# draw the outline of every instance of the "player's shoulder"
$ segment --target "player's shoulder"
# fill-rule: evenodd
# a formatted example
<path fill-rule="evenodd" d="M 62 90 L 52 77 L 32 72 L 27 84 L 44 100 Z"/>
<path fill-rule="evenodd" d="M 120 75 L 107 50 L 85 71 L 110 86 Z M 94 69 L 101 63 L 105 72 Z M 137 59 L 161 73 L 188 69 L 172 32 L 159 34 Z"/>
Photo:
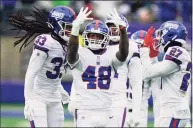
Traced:
<path fill-rule="evenodd" d="M 111 51 L 115 50 L 118 50 L 119 49 L 119 45 L 117 44 L 115 45 L 109 45 L 107 46 L 107 50 L 113 50 Z"/>
<path fill-rule="evenodd" d="M 78 53 L 81 55 L 84 55 L 89 54 L 90 50 L 86 47 L 81 47 L 83 46 L 79 45 Z"/>
<path fill-rule="evenodd" d="M 178 64 L 182 64 L 184 62 L 189 61 L 187 62 L 191 61 L 191 58 L 189 53 L 185 48 L 177 46 L 171 46 L 173 47 L 169 47 L 166 52 L 164 58 L 166 60 L 171 60 L 177 62 Z"/>
<path fill-rule="evenodd" d="M 130 58 L 131 57 L 140 57 L 139 51 L 140 53 L 138 46 L 137 42 L 136 44 L 134 40 L 130 39 L 129 40 L 129 53 L 128 57 Z"/>
<path fill-rule="evenodd" d="M 37 46 L 47 48 L 49 49 L 53 47 L 55 43 L 54 44 L 55 41 L 51 36 L 50 34 L 42 34 L 38 36 L 37 36 L 34 41 L 34 44 Z"/>
<path fill-rule="evenodd" d="M 129 50 L 133 52 L 139 52 L 138 44 L 133 40 L 131 39 L 129 39 Z"/>

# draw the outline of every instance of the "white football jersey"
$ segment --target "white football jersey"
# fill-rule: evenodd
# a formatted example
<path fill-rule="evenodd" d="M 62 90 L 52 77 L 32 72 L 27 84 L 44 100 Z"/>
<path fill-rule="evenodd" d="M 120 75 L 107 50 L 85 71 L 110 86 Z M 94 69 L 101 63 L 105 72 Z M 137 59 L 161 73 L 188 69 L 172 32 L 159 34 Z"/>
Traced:
<path fill-rule="evenodd" d="M 112 87 L 111 89 L 112 91 L 112 107 L 128 107 L 128 103 L 127 105 L 128 100 L 127 99 L 128 93 L 127 84 L 126 86 L 128 75 L 128 68 L 131 58 L 134 57 L 139 56 L 139 50 L 137 45 L 133 40 L 129 39 L 129 53 L 126 61 L 123 65 L 118 68 L 117 72 L 115 72 L 114 78 L 113 78 L 111 83 Z M 108 47 L 111 47 L 117 50 L 119 47 L 119 45 L 115 45 L 111 46 Z"/>
<path fill-rule="evenodd" d="M 180 110 L 186 110 L 188 107 L 188 103 L 186 98 L 188 86 L 190 85 L 191 71 L 190 72 L 192 65 L 190 55 L 188 52 L 188 51 L 181 47 L 177 46 L 174 46 L 169 48 L 165 54 L 163 61 L 172 61 L 176 63 L 180 67 L 179 70 L 169 74 L 161 77 L 161 89 L 160 104 L 161 109 L 167 110 L 169 108 L 174 108 Z M 162 114 L 162 113 L 163 112 L 159 113 Z"/>
<path fill-rule="evenodd" d="M 47 57 L 44 62 L 42 67 L 35 78 L 34 85 L 34 97 L 41 98 L 42 100 L 51 101 L 57 101 L 61 100 L 61 96 L 57 89 L 58 89 L 58 86 L 61 85 L 62 73 L 64 70 L 64 65 L 67 64 L 65 58 L 66 53 L 61 44 L 57 41 L 51 37 L 51 35 L 46 34 L 42 34 L 35 39 L 34 44 L 34 49 L 37 49 L 45 52 L 46 54 L 47 52 Z"/>
<path fill-rule="evenodd" d="M 117 68 L 116 64 L 114 63 L 116 59 L 116 52 L 118 52 L 111 48 L 107 48 L 107 49 L 103 54 L 99 55 L 94 54 L 92 51 L 87 48 L 83 47 L 79 47 L 78 53 L 79 55 L 79 59 L 76 64 L 68 64 L 72 67 L 73 84 L 76 91 L 76 105 L 77 109 L 100 109 L 102 110 L 109 109 L 111 105 L 111 94 L 110 90 L 111 78 L 113 74 L 114 76 L 114 68 Z"/>

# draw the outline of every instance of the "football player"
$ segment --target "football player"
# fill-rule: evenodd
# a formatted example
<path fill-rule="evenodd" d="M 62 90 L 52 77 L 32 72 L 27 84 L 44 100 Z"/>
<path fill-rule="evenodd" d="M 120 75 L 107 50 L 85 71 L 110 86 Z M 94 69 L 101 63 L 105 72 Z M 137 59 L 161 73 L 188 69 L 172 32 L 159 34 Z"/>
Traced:
<path fill-rule="evenodd" d="M 76 92 L 76 108 L 75 112 L 76 126 L 79 127 L 105 127 L 108 121 L 111 104 L 111 92 L 109 91 L 111 83 L 111 78 L 116 71 L 125 61 L 128 55 L 128 50 L 129 52 L 128 45 L 129 47 L 128 40 L 126 30 L 126 25 L 124 21 L 120 18 L 116 10 L 116 8 L 110 15 L 109 13 L 108 17 L 113 18 L 116 22 L 116 26 L 118 27 L 121 34 L 119 43 L 119 47 L 117 51 L 113 49 L 107 47 L 109 40 L 109 29 L 102 21 L 96 20 L 93 21 L 86 26 L 83 35 L 84 43 L 84 47 L 79 47 L 78 38 L 79 31 L 81 24 L 83 24 L 85 20 L 92 20 L 91 18 L 87 18 L 91 11 L 87 12 L 88 8 L 84 9 L 82 7 L 76 19 L 73 24 L 71 35 L 69 40 L 67 56 L 67 60 L 72 69 L 73 81 Z"/>
<path fill-rule="evenodd" d="M 160 104 L 160 112 L 159 127 L 185 127 L 188 122 L 190 118 L 190 111 L 186 97 L 191 73 L 190 71 L 192 66 L 190 56 L 187 50 L 183 47 L 186 42 L 187 36 L 187 32 L 186 27 L 182 24 L 176 21 L 167 21 L 162 24 L 159 29 L 155 33 L 157 42 L 153 41 L 152 35 L 156 29 L 152 26 L 148 31 L 141 49 L 140 48 L 140 53 L 143 70 L 143 75 L 144 79 L 149 79 L 159 77 L 161 77 L 160 98 L 159 96 Z M 149 56 L 149 51 L 153 50 L 165 53 L 163 61 L 159 62 L 155 64 L 151 64 Z"/>
<path fill-rule="evenodd" d="M 148 119 L 148 100 L 151 94 L 152 94 L 153 99 L 153 103 L 154 119 L 154 127 L 159 127 L 159 125 L 157 124 L 159 120 L 159 95 L 161 79 L 159 76 L 158 78 L 154 78 L 150 80 L 151 79 L 143 81 L 142 92 L 141 113 L 140 114 L 140 125 L 139 123 L 138 127 L 147 127 Z M 137 43 L 139 48 L 141 48 L 141 44 L 142 45 L 146 35 L 147 35 L 147 31 L 143 30 L 138 30 L 140 31 L 137 31 L 131 35 L 131 39 L 132 39 Z M 149 55 L 151 59 L 151 63 L 153 64 L 158 62 L 158 57 L 157 59 L 158 51 L 153 51 L 151 50 Z M 129 97 L 129 102 L 131 102 L 132 96 L 132 94 L 130 94 Z"/>
<path fill-rule="evenodd" d="M 138 125 L 139 123 L 139 118 L 140 112 L 139 114 L 140 109 L 140 105 L 142 94 L 142 71 L 138 48 L 136 43 L 132 40 L 130 40 L 129 53 L 125 63 L 118 69 L 114 76 L 112 80 L 112 88 L 111 86 L 112 94 L 112 105 L 111 116 L 109 117 L 109 121 L 108 126 L 111 127 L 125 127 L 129 125 L 129 126 L 134 127 Z M 110 31 L 110 38 L 109 47 L 110 47 L 116 50 L 119 48 L 118 43 L 119 45 L 120 37 L 120 33 L 119 29 L 115 26 L 116 21 L 115 20 L 111 18 L 106 18 L 105 22 L 108 27 Z M 127 88 L 126 84 L 127 82 L 127 78 L 129 78 L 130 83 L 133 88 L 133 98 L 132 103 L 134 104 L 127 104 Z M 127 20 L 124 16 L 120 15 L 119 15 L 126 24 L 128 29 L 129 26 Z"/>
<path fill-rule="evenodd" d="M 73 21 L 76 17 L 75 12 L 71 8 L 64 6 L 57 6 L 49 12 L 45 14 L 38 10 L 32 12 L 33 19 L 28 19 L 21 14 L 20 13 L 14 14 L 9 17 L 9 24 L 13 25 L 18 29 L 28 31 L 21 39 L 14 43 L 16 45 L 24 41 L 20 49 L 21 50 L 23 46 L 27 46 L 34 38 L 32 38 L 33 34 L 37 36 L 34 42 L 34 48 L 29 63 L 25 77 L 24 94 L 25 99 L 25 103 L 24 114 L 26 119 L 30 120 L 32 127 L 64 127 L 64 113 L 63 106 L 61 102 L 61 98 L 63 101 L 63 103 L 67 103 L 69 99 L 69 95 L 63 88 L 61 84 L 62 73 L 66 64 L 66 57 L 67 43 L 69 39 L 71 31 Z"/>

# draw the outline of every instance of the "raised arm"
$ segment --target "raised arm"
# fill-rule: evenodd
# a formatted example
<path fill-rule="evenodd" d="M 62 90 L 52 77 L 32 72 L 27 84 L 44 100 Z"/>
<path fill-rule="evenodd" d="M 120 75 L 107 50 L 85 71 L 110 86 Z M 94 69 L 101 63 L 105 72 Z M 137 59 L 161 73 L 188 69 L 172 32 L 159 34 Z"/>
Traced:
<path fill-rule="evenodd" d="M 121 27 L 120 30 L 120 37 L 119 46 L 119 50 L 116 54 L 117 59 L 122 62 L 124 62 L 126 59 L 128 55 L 129 49 L 129 43 L 127 42 L 129 42 L 126 29 L 125 27 Z"/>
<path fill-rule="evenodd" d="M 84 10 L 83 11 L 83 7 L 82 7 L 76 19 L 73 21 L 71 34 L 68 45 L 67 58 L 67 60 L 70 65 L 75 64 L 77 63 L 79 58 L 78 56 L 79 40 L 79 36 L 78 38 L 80 28 L 83 23 L 87 20 L 91 20 L 94 18 L 87 18 L 91 13 L 92 12 L 91 9 L 88 13 L 87 10 L 88 12 L 88 7 Z"/>
<path fill-rule="evenodd" d="M 153 38 L 152 34 L 154 33 L 155 29 L 154 27 L 150 27 L 144 40 L 144 42 L 141 49 L 140 48 L 140 53 L 141 61 L 143 69 L 143 79 L 149 79 L 157 77 L 165 76 L 178 70 L 179 70 L 180 66 L 179 67 L 180 63 L 179 61 L 175 61 L 178 59 L 171 57 L 173 61 L 167 59 L 162 61 L 163 62 L 157 62 L 159 63 L 153 64 L 151 62 L 150 57 L 153 57 L 151 53 L 153 52 L 151 52 L 153 49 L 152 50 Z M 165 54 L 167 54 L 166 52 Z"/>
<path fill-rule="evenodd" d="M 114 22 L 117 28 L 119 28 L 120 34 L 119 49 L 119 50 L 116 54 L 117 59 L 122 62 L 124 62 L 126 59 L 128 55 L 129 51 L 129 42 L 126 28 L 128 27 L 127 21 L 124 21 L 124 19 L 122 19 L 120 15 L 117 12 L 115 8 L 114 11 L 111 13 L 107 15 L 107 16 L 113 20 L 114 20 Z"/>

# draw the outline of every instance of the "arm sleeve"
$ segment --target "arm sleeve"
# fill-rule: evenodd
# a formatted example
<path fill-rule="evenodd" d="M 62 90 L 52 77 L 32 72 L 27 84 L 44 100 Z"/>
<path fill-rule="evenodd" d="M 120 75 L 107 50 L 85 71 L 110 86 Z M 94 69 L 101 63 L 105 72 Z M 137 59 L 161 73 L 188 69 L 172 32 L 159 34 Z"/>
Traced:
<path fill-rule="evenodd" d="M 157 77 L 165 76 L 172 73 L 176 71 L 180 68 L 178 64 L 177 64 L 173 61 L 168 60 L 164 60 L 161 62 L 159 62 L 155 64 L 151 64 L 151 61 L 149 55 L 149 48 L 141 48 L 141 50 L 140 54 L 142 66 L 143 72 L 143 79 L 146 80 L 144 79 L 149 79 Z"/>
<path fill-rule="evenodd" d="M 133 97 L 132 102 L 133 112 L 137 114 L 140 112 L 140 107 L 142 96 L 142 69 L 141 62 L 139 57 L 132 57 L 129 63 L 128 68 L 129 72 L 128 75 L 130 82 L 130 83 L 132 87 L 132 95 Z"/>
<path fill-rule="evenodd" d="M 34 80 L 36 76 L 41 68 L 43 64 L 45 59 L 47 58 L 47 54 L 44 52 L 40 50 L 36 49 L 35 48 L 30 59 L 29 63 L 25 77 L 24 93 L 25 101 L 28 101 L 32 99 L 32 93 L 34 84 Z"/>

